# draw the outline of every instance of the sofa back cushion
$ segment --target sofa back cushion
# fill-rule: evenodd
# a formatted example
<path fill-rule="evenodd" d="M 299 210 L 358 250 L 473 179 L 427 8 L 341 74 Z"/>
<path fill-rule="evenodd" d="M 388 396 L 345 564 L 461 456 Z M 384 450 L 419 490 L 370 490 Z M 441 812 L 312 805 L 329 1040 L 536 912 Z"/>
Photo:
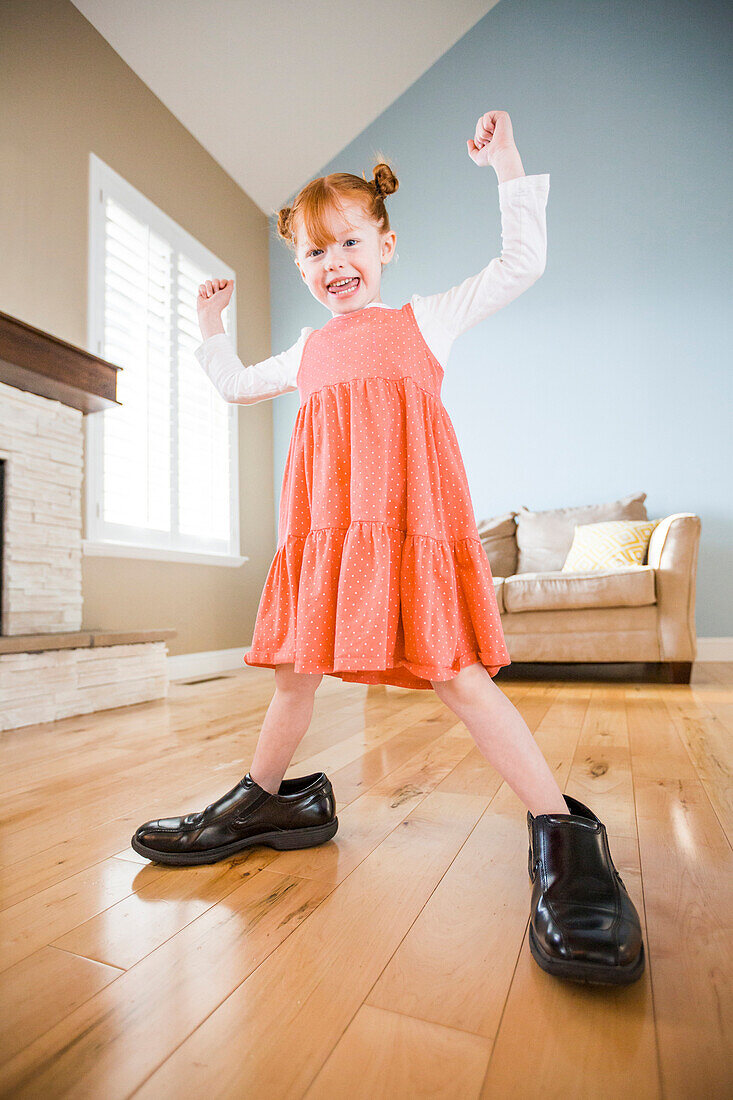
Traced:
<path fill-rule="evenodd" d="M 518 554 L 516 536 L 515 512 L 510 512 L 483 520 L 478 524 L 478 532 L 483 546 L 488 557 L 491 571 L 493 577 L 505 577 L 513 575 L 516 571 Z"/>
<path fill-rule="evenodd" d="M 516 533 L 518 553 L 517 573 L 561 570 L 573 541 L 575 526 L 611 520 L 648 520 L 645 504 L 646 492 L 637 492 L 614 502 L 568 508 L 550 509 L 534 512 L 523 506 L 516 515 Z"/>

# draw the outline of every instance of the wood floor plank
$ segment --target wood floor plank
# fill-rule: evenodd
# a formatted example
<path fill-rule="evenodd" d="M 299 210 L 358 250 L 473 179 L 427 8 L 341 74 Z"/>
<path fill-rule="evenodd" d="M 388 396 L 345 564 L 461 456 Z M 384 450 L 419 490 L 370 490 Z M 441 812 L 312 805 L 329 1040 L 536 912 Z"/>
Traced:
<path fill-rule="evenodd" d="M 561 982 L 541 970 L 531 958 L 526 931 L 481 1094 L 483 1099 L 504 1097 L 509 1090 L 519 1098 L 541 1095 L 591 1096 L 604 1100 L 626 1093 L 630 1079 L 634 1081 L 633 1094 L 644 1100 L 661 1096 L 649 971 L 630 988 L 619 990 Z M 612 857 L 638 909 L 645 930 L 645 916 L 636 831 L 634 797 L 624 686 L 595 686 L 591 693 L 564 789 L 579 798 L 606 824 Z M 516 1060 L 526 1048 L 528 1025 L 532 1032 L 532 1079 L 517 1080 Z M 526 1014 L 532 1005 L 532 1019 Z"/>
<path fill-rule="evenodd" d="M 663 702 L 631 697 L 627 703 L 649 951 L 662 1085 L 665 1096 L 674 1097 L 727 1095 L 733 1082 L 733 866 L 730 845 Z"/>
<path fill-rule="evenodd" d="M 527 923 L 528 895 L 526 872 L 527 832 L 522 813 L 512 804 L 503 812 L 492 804 L 483 814 L 466 842 L 366 997 L 365 1004 L 480 1035 L 491 1041 L 498 1028 Z"/>
<path fill-rule="evenodd" d="M 125 769 L 110 768 L 93 783 L 85 783 L 81 799 L 79 787 L 63 793 L 53 783 L 47 784 L 42 802 L 33 794 L 7 797 L 0 826 L 0 847 L 3 865 L 10 866 L 86 832 L 102 828 L 110 820 L 121 816 L 120 810 L 135 812 L 139 822 L 160 815 L 160 798 L 175 797 L 175 791 L 186 793 L 196 776 L 195 790 L 209 789 L 209 784 L 221 786 L 215 775 L 223 772 L 230 787 L 244 773 L 255 747 L 263 714 L 259 714 L 249 730 L 242 730 L 239 716 L 232 717 L 231 708 L 222 700 L 214 717 L 203 718 L 197 739 L 161 753 L 151 733 L 151 746 Z M 331 768 L 342 766 L 339 745 L 350 740 L 347 761 L 357 760 L 367 739 L 381 744 L 414 720 L 419 723 L 422 716 L 433 714 L 439 705 L 434 695 L 423 692 L 407 692 L 403 705 L 396 710 L 386 701 L 370 706 L 373 726 L 365 725 L 363 700 L 357 694 L 348 705 L 326 696 L 309 729 L 307 739 L 297 748 L 290 771 L 322 770 L 323 764 L 317 758 L 320 751 Z"/>
<path fill-rule="evenodd" d="M 114 801 L 108 802 L 113 819 L 93 825 L 88 819 L 74 815 L 74 828 L 78 829 L 86 821 L 82 842 L 68 835 L 73 829 L 59 827 L 57 817 L 54 835 L 61 834 L 55 843 L 21 859 L 17 857 L 4 871 L 0 909 L 6 908 L 111 856 L 123 852 L 125 857 L 139 863 L 129 846 L 129 839 L 137 826 L 143 821 L 156 816 L 167 816 L 207 804 L 236 782 L 235 761 L 228 764 L 225 753 L 224 762 L 209 760 L 202 777 L 195 769 L 178 780 L 178 772 L 170 772 L 162 779 L 147 776 L 144 781 L 127 773 L 130 794 L 123 803 L 129 812 L 116 817 Z M 416 746 L 425 747 L 427 736 L 420 733 L 424 720 L 436 736 L 456 719 L 436 699 L 427 708 L 423 703 L 417 711 L 405 706 L 383 719 L 381 728 L 377 719 L 374 732 L 368 727 L 359 734 L 345 739 L 351 744 L 345 756 L 351 764 L 341 802 L 350 800 L 355 767 L 359 768 L 360 753 L 367 755 L 373 751 L 379 764 L 376 774 L 380 778 L 390 767 L 392 756 L 391 742 L 398 734 L 417 731 Z M 313 770 L 314 759 L 302 748 L 285 775 L 304 774 Z M 340 768 L 327 770 L 341 794 Z M 156 804 L 143 791 L 156 790 Z M 366 773 L 358 787 L 362 789 L 369 785 Z M 308 746 L 312 748 L 314 741 L 309 730 Z M 217 780 L 216 775 L 229 772 Z M 415 692 L 416 697 L 427 693 Z"/>
<path fill-rule="evenodd" d="M 337 769 L 322 768 L 338 788 L 334 792 L 339 808 L 347 806 L 385 777 L 430 744 L 435 742 L 445 731 L 447 723 L 444 716 L 435 715 L 418 722 L 412 722 L 405 728 L 395 733 L 389 738 L 375 745 L 371 739 L 364 746 L 360 755 Z"/>
<path fill-rule="evenodd" d="M 202 808 L 236 781 L 230 773 L 223 780 L 207 773 L 203 776 L 195 774 L 188 775 L 176 789 L 172 778 L 161 789 L 157 814 L 150 796 L 144 804 L 134 795 L 134 783 L 130 783 L 130 795 L 124 807 L 127 812 L 120 815 L 116 812 L 121 806 L 110 807 L 108 819 L 74 834 L 73 827 L 58 829 L 60 836 L 52 845 L 5 866 L 2 878 L 2 891 L 0 895 L 0 909 L 6 909 L 72 877 L 113 856 L 129 845 L 130 839 L 138 825 L 151 818 L 168 815 L 161 812 L 166 805 L 172 814 L 176 805 L 181 813 L 195 806 Z"/>
<path fill-rule="evenodd" d="M 167 699 L 5 732 L 0 740 L 0 1004 L 0 1096 L 120 1098 L 192 1095 L 298 1097 L 306 1095 L 506 1097 L 627 1095 L 669 1099 L 727 1095 L 731 1081 L 732 966 L 733 663 L 696 663 L 690 685 L 521 679 L 500 685 L 524 716 L 562 789 L 586 802 L 607 826 L 612 855 L 643 918 L 647 973 L 630 988 L 586 987 L 551 977 L 529 955 L 526 810 L 481 754 L 465 728 L 434 693 L 322 680 L 310 724 L 286 775 L 325 770 L 334 784 L 341 829 L 326 846 L 287 852 L 258 848 L 201 869 L 153 865 L 129 847 L 130 835 L 143 820 L 199 809 L 235 784 L 248 767 L 274 687 L 271 670 L 244 669 L 199 683 L 174 682 Z"/>
<path fill-rule="evenodd" d="M 246 880 L 256 874 L 276 856 L 274 850 L 259 848 L 243 852 L 238 857 L 214 864 L 187 868 L 164 867 L 163 873 L 104 910 L 51 941 L 51 946 L 122 969 L 128 969 L 213 906 L 219 904 L 227 905 L 227 898 Z"/>
<path fill-rule="evenodd" d="M 0 1068 L 0 1095 L 6 1097 L 96 1097 L 111 1100 L 126 1098 L 256 969 L 316 908 L 332 889 L 330 885 L 274 875 L 265 869 L 245 881 L 227 899 L 227 904 L 211 908 L 85 1003 Z M 249 1040 L 244 1030 L 235 1039 L 238 1051 L 246 1049 Z M 179 1095 L 195 1095 L 184 1086 Z"/>
<path fill-rule="evenodd" d="M 632 775 L 626 713 L 626 702 L 623 686 L 594 686 L 584 719 L 568 777 L 565 792 L 577 798 L 590 808 L 604 823 L 609 834 L 634 838 L 636 833 Z"/>
<path fill-rule="evenodd" d="M 485 813 L 368 995 L 366 1003 L 494 1039 L 497 1031 L 527 925 L 529 894 L 526 866 L 528 839 L 525 808 L 501 777 L 483 760 Z M 573 762 L 567 731 L 571 713 L 577 726 L 580 715 L 587 716 L 589 691 L 569 702 L 559 696 L 557 689 L 547 696 L 547 706 L 526 710 L 525 717 L 551 767 L 561 769 L 558 778 L 562 787 Z M 460 767 L 453 770 L 437 790 L 457 789 L 460 778 Z"/>
<path fill-rule="evenodd" d="M 342 739 L 334 742 L 320 751 L 314 751 L 314 740 L 309 737 L 306 756 L 302 743 L 290 769 L 302 774 L 323 770 L 328 776 L 349 765 L 359 765 L 366 752 L 374 750 L 392 741 L 394 737 L 408 729 L 421 728 L 434 719 L 438 725 L 445 725 L 445 716 L 441 714 L 442 705 L 434 696 L 423 701 L 415 701 L 395 712 L 388 711 L 380 715 L 370 712 L 369 723 L 360 728 L 357 720 L 354 724 L 354 733 L 344 729 Z"/>
<path fill-rule="evenodd" d="M 464 726 L 460 723 L 451 725 L 446 732 L 339 812 L 339 829 L 337 843 L 320 848 L 279 852 L 270 866 L 273 871 L 328 880 L 334 883 L 341 882 L 433 790 L 472 749 L 473 743 Z M 338 789 L 338 775 L 333 778 L 334 790 Z"/>
<path fill-rule="evenodd" d="M 224 743 L 214 747 L 207 745 L 205 752 L 181 754 L 172 759 L 161 758 L 120 771 L 116 770 L 105 781 L 103 790 L 79 789 L 75 805 L 53 811 L 47 804 L 33 817 L 24 812 L 17 826 L 9 812 L 5 817 L 0 841 L 7 866 L 19 862 L 62 841 L 72 841 L 75 837 L 98 828 L 135 808 L 141 821 L 157 815 L 155 809 L 165 792 L 189 787 L 200 790 L 204 784 L 216 784 L 216 769 L 230 769 L 233 753 L 230 746 Z"/>
<path fill-rule="evenodd" d="M 721 684 L 728 687 L 733 687 L 733 662 L 711 661 L 710 662 L 698 663 L 694 666 L 696 672 L 703 670 L 707 671 L 712 679 Z"/>
<path fill-rule="evenodd" d="M 46 945 L 0 974 L 0 1002 L 3 1010 L 0 1016 L 0 1062 L 7 1062 L 16 1054 L 73 1012 L 77 1007 L 120 976 L 121 970 Z"/>
<path fill-rule="evenodd" d="M 403 1100 L 407 1097 L 439 1097 L 445 1100 L 468 1100 L 479 1095 L 490 1051 L 489 1040 L 365 1004 L 358 1010 L 324 1066 L 306 1093 L 307 1100 L 331 1100 L 339 1096 L 347 1096 L 352 1100 Z"/>
<path fill-rule="evenodd" d="M 4 912 L 0 924 L 0 972 L 30 955 L 56 938 L 144 886 L 161 877 L 166 871 L 159 865 L 150 864 L 142 869 L 129 862 L 109 858 L 13 906 Z"/>
<path fill-rule="evenodd" d="M 47 794 L 52 792 L 56 801 L 47 812 L 60 812 L 75 801 L 75 788 L 63 784 L 64 765 L 90 759 L 107 744 L 127 755 L 130 771 L 144 769 L 163 758 L 168 765 L 200 756 L 213 760 L 214 752 L 224 746 L 231 759 L 234 746 L 247 755 L 254 745 L 273 692 L 252 695 L 241 675 L 229 677 L 215 695 L 205 691 L 192 708 L 189 691 L 172 685 L 164 710 L 158 700 L 85 717 L 80 731 L 64 728 L 71 718 L 53 724 L 58 733 L 39 760 L 29 748 L 21 780 L 16 776 L 9 777 L 14 752 L 20 751 L 18 735 L 3 746 L 3 768 L 5 825 L 31 808 L 38 820 L 43 810 L 25 798 L 42 781 Z M 340 726 L 346 721 L 355 730 L 363 728 L 363 703 L 356 693 L 333 696 L 320 687 L 318 696 L 319 704 L 310 729 L 310 744 L 323 746 L 341 738 Z M 98 796 L 110 795 L 117 776 L 115 768 L 99 774 L 98 785 L 84 778 L 88 803 Z M 118 710 L 125 712 L 124 748 L 120 744 Z"/>
<path fill-rule="evenodd" d="M 481 1100 L 533 1100 L 537 1097 L 588 1097 L 594 1100 L 616 1100 L 627 1095 L 637 1100 L 657 1100 L 662 1094 L 659 1078 L 649 971 L 630 987 L 613 988 L 588 986 L 559 980 L 543 971 L 532 959 L 526 933 L 481 1092 Z M 609 835 L 614 861 L 633 896 L 642 893 L 636 839 Z"/>
<path fill-rule="evenodd" d="M 182 1044 L 140 1090 L 140 1100 L 180 1094 L 186 1088 L 194 1095 L 208 1087 L 214 1065 L 220 1096 L 301 1096 L 326 1060 L 338 1038 L 357 1011 L 369 989 L 471 831 L 484 806 L 482 798 L 433 792 L 427 796 L 272 955 Z"/>
<path fill-rule="evenodd" d="M 282 874 L 326 879 L 334 883 L 340 881 L 409 811 L 471 747 L 470 737 L 452 727 L 444 737 L 415 754 L 403 767 L 371 789 L 344 812 L 343 832 L 336 843 L 287 853 L 262 848 L 218 864 L 188 869 L 183 875 L 179 869 L 164 867 L 162 877 L 150 882 L 50 942 L 55 946 L 126 970 L 214 904 L 221 901 L 239 885 L 242 879 L 266 866 Z"/>
<path fill-rule="evenodd" d="M 725 724 L 716 712 L 714 703 L 710 706 L 702 702 L 698 694 L 685 694 L 664 695 L 664 700 L 670 719 L 680 739 L 686 748 L 696 772 L 714 809 L 729 842 L 733 845 L 733 708 L 730 724 Z"/>

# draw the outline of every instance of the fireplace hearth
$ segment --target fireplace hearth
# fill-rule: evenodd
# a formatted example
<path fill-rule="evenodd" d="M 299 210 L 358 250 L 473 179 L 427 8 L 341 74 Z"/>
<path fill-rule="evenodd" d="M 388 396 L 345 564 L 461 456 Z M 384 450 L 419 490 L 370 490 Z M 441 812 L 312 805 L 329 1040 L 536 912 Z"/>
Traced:
<path fill-rule="evenodd" d="M 166 641 L 177 633 L 172 629 L 138 631 L 82 628 L 82 486 L 84 451 L 83 416 L 120 403 L 115 400 L 117 372 L 120 368 L 0 312 L 0 731 L 74 715 L 167 696 Z"/>

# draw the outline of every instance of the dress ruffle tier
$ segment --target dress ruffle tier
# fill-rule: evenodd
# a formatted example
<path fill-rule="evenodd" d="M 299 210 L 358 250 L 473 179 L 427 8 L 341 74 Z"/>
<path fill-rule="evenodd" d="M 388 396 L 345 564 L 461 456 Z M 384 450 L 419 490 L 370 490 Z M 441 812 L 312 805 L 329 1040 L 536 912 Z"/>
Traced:
<path fill-rule="evenodd" d="M 273 667 L 281 663 L 294 663 L 296 672 L 337 674 L 345 681 L 430 689 L 432 680 L 451 680 L 463 666 L 480 661 L 493 677 L 509 660 L 500 626 L 488 560 L 479 539 L 439 540 L 429 536 L 411 535 L 381 522 L 356 520 L 347 528 L 320 529 L 303 536 L 289 536 L 277 551 L 263 591 L 252 648 L 244 658 L 246 664 Z M 324 599 L 324 591 L 335 593 L 335 599 Z"/>
<path fill-rule="evenodd" d="M 246 665 L 271 667 L 292 662 L 296 672 L 331 674 L 351 682 L 431 689 L 431 682 L 451 679 L 467 664 L 481 662 L 492 677 L 511 661 L 505 644 L 489 561 L 479 538 L 463 463 L 453 425 L 439 397 L 422 386 L 417 377 L 354 377 L 316 387 L 299 408 L 286 461 L 280 505 L 278 546 L 263 588 L 250 652 L 243 657 Z"/>

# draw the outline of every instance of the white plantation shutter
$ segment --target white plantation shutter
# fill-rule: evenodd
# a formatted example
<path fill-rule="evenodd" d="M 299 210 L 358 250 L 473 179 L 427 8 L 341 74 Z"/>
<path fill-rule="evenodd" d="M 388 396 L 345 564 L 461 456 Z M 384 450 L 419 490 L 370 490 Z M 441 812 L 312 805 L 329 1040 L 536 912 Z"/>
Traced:
<path fill-rule="evenodd" d="M 122 405 L 91 415 L 89 475 L 96 488 L 94 508 L 88 509 L 88 538 L 111 543 L 222 555 L 238 554 L 236 408 L 223 401 L 192 353 L 202 340 L 195 310 L 199 284 L 214 277 L 234 277 L 234 273 L 95 157 L 98 179 L 94 181 L 100 208 L 95 211 L 92 254 L 98 336 L 93 351 L 123 368 L 117 375 L 117 399 Z"/>
<path fill-rule="evenodd" d="M 123 368 L 118 376 L 117 397 L 122 406 L 103 412 L 103 519 L 108 523 L 171 532 L 171 465 L 171 383 L 175 368 L 171 339 L 172 285 L 172 246 L 135 219 L 107 195 L 105 203 L 104 332 L 102 356 Z"/>
<path fill-rule="evenodd" d="M 178 432 L 179 478 L 179 524 L 181 531 L 189 535 L 206 535 L 217 540 L 227 540 L 231 522 L 229 511 L 231 462 L 229 422 L 236 419 L 236 412 L 221 397 L 191 351 L 202 341 L 196 316 L 195 301 L 199 285 L 212 277 L 211 272 L 203 272 L 186 256 L 178 254 L 178 289 L 177 304 L 179 341 Z"/>

